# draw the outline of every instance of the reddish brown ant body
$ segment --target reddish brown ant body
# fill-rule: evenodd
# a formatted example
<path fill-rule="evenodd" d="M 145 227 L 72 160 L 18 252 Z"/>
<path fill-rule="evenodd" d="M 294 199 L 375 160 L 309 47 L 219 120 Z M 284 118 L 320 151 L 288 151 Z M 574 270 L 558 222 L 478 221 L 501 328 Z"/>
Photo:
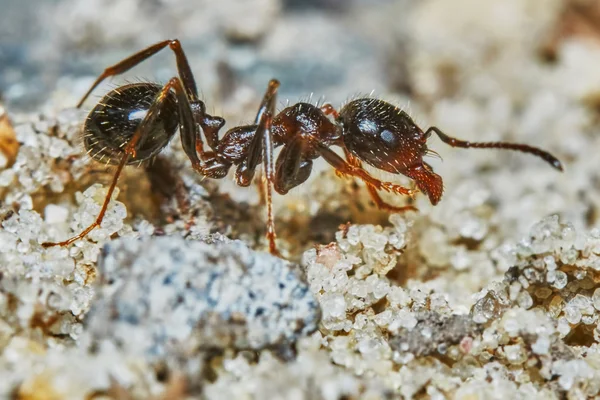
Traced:
<path fill-rule="evenodd" d="M 178 40 L 167 40 L 148 47 L 104 71 L 81 100 L 79 106 L 105 77 L 121 74 L 169 45 L 176 55 L 179 78 L 173 78 L 164 86 L 148 83 L 131 84 L 115 89 L 104 97 L 88 116 L 84 129 L 84 143 L 93 158 L 117 164 L 117 169 L 98 218 L 80 234 L 62 242 L 42 244 L 46 247 L 58 245 L 64 246 L 82 238 L 101 223 L 120 174 L 125 165 L 148 160 L 160 152 L 179 129 L 183 147 L 195 170 L 204 176 L 217 179 L 225 177 L 232 166 L 236 167 L 235 179 L 239 186 L 248 186 L 252 182 L 257 166 L 262 162 L 266 184 L 268 221 L 267 234 L 271 253 L 277 254 L 272 206 L 272 189 L 283 195 L 309 178 L 315 158 L 323 157 L 335 170 L 338 175 L 355 177 L 364 181 L 374 202 L 382 209 L 400 212 L 414 207 L 395 207 L 384 202 L 377 193 L 381 190 L 405 195 L 413 195 L 414 191 L 396 184 L 377 179 L 362 168 L 361 163 L 365 162 L 378 169 L 397 174 L 402 174 L 414 180 L 418 189 L 426 194 L 434 206 L 442 198 L 443 181 L 422 158 L 429 153 L 426 143 L 432 132 L 450 146 L 468 148 L 496 148 L 520 151 L 539 156 L 558 170 L 563 170 L 560 161 L 546 151 L 526 145 L 498 142 L 483 143 L 462 141 L 448 136 L 435 127 L 422 131 L 405 112 L 387 102 L 371 98 L 361 98 L 349 102 L 337 112 L 331 105 L 317 106 L 301 102 L 276 113 L 275 106 L 279 82 L 271 79 L 253 124 L 232 128 L 219 140 L 218 130 L 226 123 L 222 118 L 208 115 L 203 102 L 199 100 L 195 82 L 185 55 Z M 346 160 L 332 150 L 331 146 L 339 146 L 344 152 Z M 281 146 L 281 150 L 275 162 L 272 149 Z M 200 127 L 210 149 L 204 150 Z"/>

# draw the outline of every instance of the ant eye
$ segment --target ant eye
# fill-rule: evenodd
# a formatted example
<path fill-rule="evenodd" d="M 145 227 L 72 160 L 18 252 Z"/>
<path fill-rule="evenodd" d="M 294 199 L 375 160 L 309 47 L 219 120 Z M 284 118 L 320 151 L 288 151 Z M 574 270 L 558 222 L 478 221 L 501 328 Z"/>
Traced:
<path fill-rule="evenodd" d="M 360 121 L 359 126 L 361 131 L 368 132 L 377 132 L 378 128 L 377 124 L 374 121 L 365 119 L 365 120 Z"/>

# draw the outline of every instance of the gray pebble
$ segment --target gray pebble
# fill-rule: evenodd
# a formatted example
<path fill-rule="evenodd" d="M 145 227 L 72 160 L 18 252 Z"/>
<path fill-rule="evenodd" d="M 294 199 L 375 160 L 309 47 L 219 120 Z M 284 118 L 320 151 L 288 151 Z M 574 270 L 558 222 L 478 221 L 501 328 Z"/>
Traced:
<path fill-rule="evenodd" d="M 409 330 L 403 329 L 396 335 L 390 339 L 390 346 L 395 350 L 403 352 L 410 352 L 417 356 L 421 356 L 433 354 L 444 348 L 458 344 L 465 336 L 475 336 L 481 332 L 482 328 L 473 322 L 470 316 L 466 315 L 459 315 L 443 316 L 436 312 L 422 312 L 417 315 L 418 322 L 415 328 Z"/>
<path fill-rule="evenodd" d="M 206 243 L 185 240 L 178 237 L 154 237 L 141 240 L 126 238 L 113 241 L 105 246 L 99 265 L 101 276 L 97 299 L 86 320 L 89 332 L 97 339 L 108 339 L 129 352 L 142 353 L 145 357 L 159 358 L 173 351 L 186 352 L 208 349 L 259 349 L 289 344 L 315 330 L 320 318 L 320 309 L 301 272 L 297 266 L 265 253 L 255 252 L 239 241 Z"/>

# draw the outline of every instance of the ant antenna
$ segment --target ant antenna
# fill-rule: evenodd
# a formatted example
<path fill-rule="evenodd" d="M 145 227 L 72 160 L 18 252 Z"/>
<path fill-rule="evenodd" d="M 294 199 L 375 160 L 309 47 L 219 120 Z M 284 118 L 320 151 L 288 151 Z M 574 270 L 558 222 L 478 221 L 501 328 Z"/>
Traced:
<path fill-rule="evenodd" d="M 563 171 L 562 163 L 555 157 L 549 153 L 540 149 L 532 147 L 527 145 L 501 142 L 475 142 L 463 141 L 449 136 L 445 134 L 437 127 L 430 127 L 425 133 L 426 137 L 430 136 L 432 132 L 436 133 L 439 138 L 445 143 L 453 147 L 466 148 L 493 148 L 513 150 L 532 154 L 541 158 L 559 171 Z"/>

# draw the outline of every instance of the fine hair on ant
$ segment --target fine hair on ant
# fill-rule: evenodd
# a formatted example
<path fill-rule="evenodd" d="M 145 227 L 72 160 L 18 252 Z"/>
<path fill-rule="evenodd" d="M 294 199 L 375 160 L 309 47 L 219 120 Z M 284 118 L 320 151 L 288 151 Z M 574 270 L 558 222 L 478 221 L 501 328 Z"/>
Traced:
<path fill-rule="evenodd" d="M 406 176 L 414 181 L 418 190 L 426 194 L 434 206 L 440 201 L 443 191 L 443 180 L 422 158 L 431 152 L 426 144 L 433 133 L 449 146 L 464 148 L 492 148 L 518 151 L 538 156 L 555 168 L 562 171 L 562 163 L 548 152 L 528 145 L 502 142 L 477 142 L 463 141 L 446 135 L 438 127 L 431 127 L 424 131 L 418 127 L 407 113 L 388 102 L 372 98 L 358 98 L 347 103 L 338 111 L 328 103 L 320 107 L 302 102 L 285 108 L 277 114 L 275 107 L 279 82 L 273 79 L 269 82 L 253 124 L 231 128 L 220 139 L 218 132 L 225 122 L 222 118 L 208 115 L 204 103 L 198 99 L 196 84 L 179 40 L 168 40 L 153 45 L 106 69 L 80 101 L 79 108 L 95 87 L 107 77 L 124 72 L 168 46 L 175 52 L 179 75 L 163 86 L 150 83 L 131 84 L 117 88 L 105 96 L 89 114 L 84 127 L 84 144 L 94 159 L 107 159 L 118 166 L 101 210 L 95 222 L 76 236 L 62 242 L 44 243 L 45 247 L 64 246 L 84 237 L 101 223 L 123 166 L 152 158 L 164 148 L 179 128 L 183 148 L 196 171 L 204 176 L 216 179 L 224 178 L 232 167 L 236 166 L 235 179 L 238 186 L 249 186 L 253 180 L 257 166 L 262 163 L 266 189 L 267 217 L 267 235 L 270 253 L 278 255 L 272 205 L 272 191 L 283 194 L 306 181 L 311 173 L 314 160 L 321 157 L 334 168 L 338 175 L 358 178 L 366 183 L 371 198 L 379 208 L 394 212 L 402 212 L 415 208 L 411 206 L 398 207 L 388 204 L 378 195 L 381 190 L 411 197 L 417 191 L 372 177 L 362 166 L 363 161 L 377 169 Z M 332 150 L 332 146 L 341 147 L 344 158 Z M 200 128 L 210 149 L 205 151 Z M 272 150 L 283 147 L 275 160 Z"/>

